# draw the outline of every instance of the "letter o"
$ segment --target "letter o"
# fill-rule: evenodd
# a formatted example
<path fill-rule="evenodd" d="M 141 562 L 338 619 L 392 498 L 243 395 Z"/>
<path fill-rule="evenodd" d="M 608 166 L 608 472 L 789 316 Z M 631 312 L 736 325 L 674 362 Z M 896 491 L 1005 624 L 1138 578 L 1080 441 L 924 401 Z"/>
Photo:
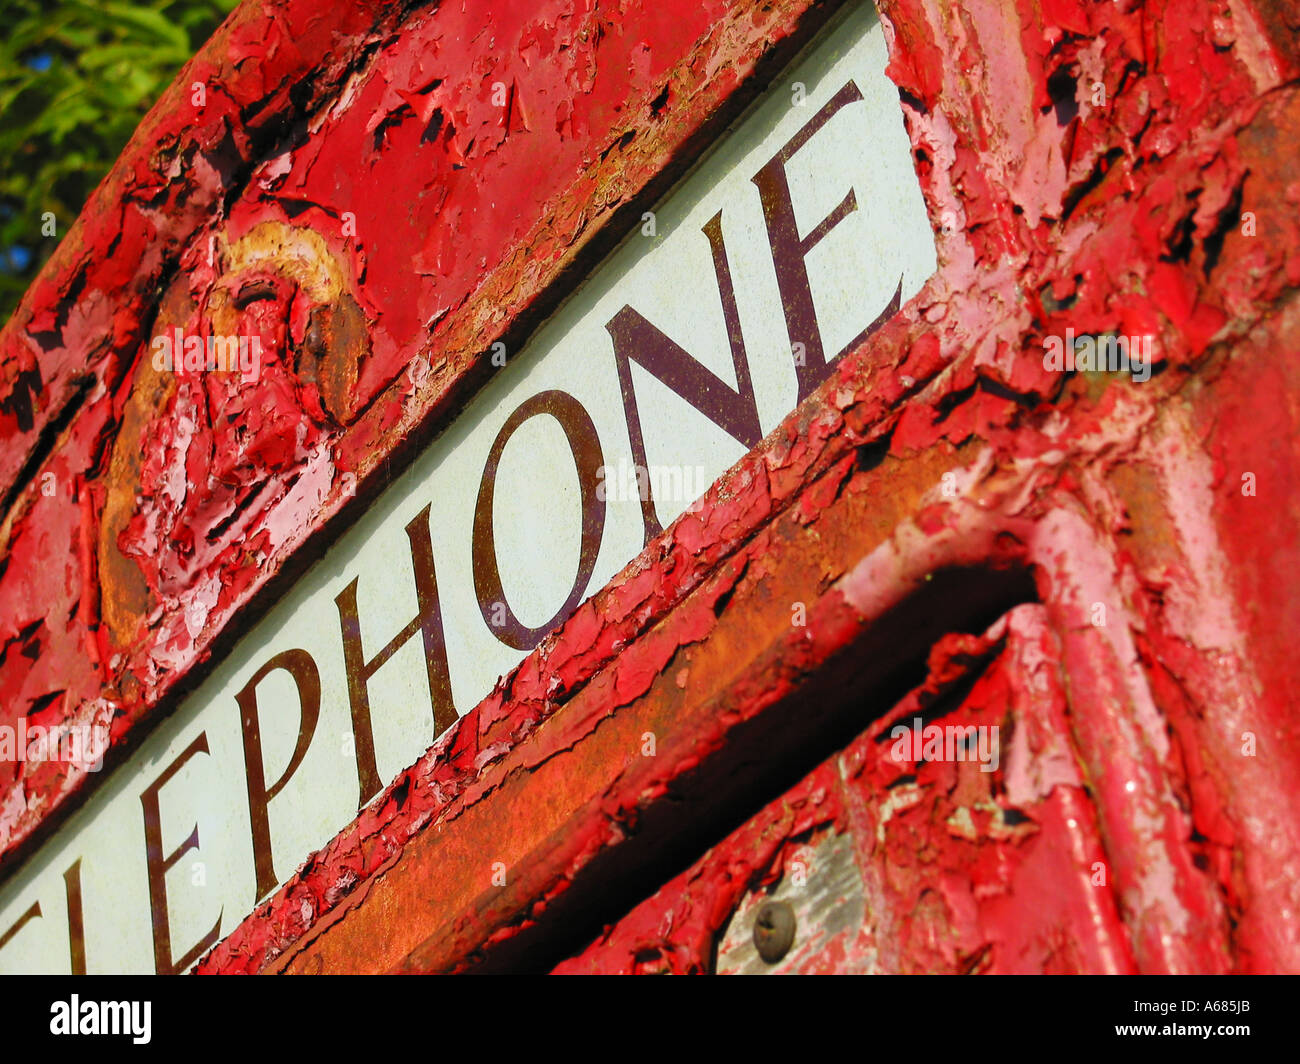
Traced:
<path fill-rule="evenodd" d="M 506 420 L 492 446 L 486 462 L 475 507 L 472 550 L 475 591 L 480 611 L 490 631 L 502 642 L 516 650 L 531 650 L 547 632 L 567 618 L 580 602 L 592 574 L 602 538 L 606 516 L 606 503 L 597 497 L 597 471 L 605 464 L 596 428 L 587 411 L 575 397 L 561 390 L 545 390 L 525 400 Z M 499 572 L 493 528 L 495 483 L 499 463 L 507 442 L 524 422 L 540 414 L 549 414 L 559 423 L 566 436 L 577 470 L 581 497 L 582 519 L 581 546 L 577 573 L 567 600 L 548 621 L 532 629 L 522 623 L 506 601 Z M 496 602 L 504 605 L 504 623 L 493 624 L 489 616 Z"/>

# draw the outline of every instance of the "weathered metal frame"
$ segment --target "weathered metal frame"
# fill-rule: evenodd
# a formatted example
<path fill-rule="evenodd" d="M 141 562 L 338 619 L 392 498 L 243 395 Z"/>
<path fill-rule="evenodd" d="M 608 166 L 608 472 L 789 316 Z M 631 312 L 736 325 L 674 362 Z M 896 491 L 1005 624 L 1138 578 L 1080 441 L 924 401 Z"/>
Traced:
<path fill-rule="evenodd" d="M 62 685 L 66 695 L 52 710 L 65 720 L 106 721 L 112 729 L 104 770 L 110 773 L 244 631 L 451 418 L 490 374 L 493 343 L 517 349 L 578 278 L 623 236 L 626 223 L 652 202 L 758 91 L 757 71 L 778 69 L 838 5 L 783 2 L 749 25 L 720 3 L 700 11 L 710 28 L 700 41 L 685 41 L 665 78 L 612 86 L 614 100 L 594 99 L 604 121 L 585 130 L 579 145 L 591 157 L 532 181 L 539 215 L 516 234 L 513 217 L 502 220 L 495 266 L 457 278 L 464 310 L 445 316 L 423 344 L 428 371 L 413 388 L 413 376 L 399 373 L 335 443 L 334 480 L 325 498 L 305 509 L 284 505 L 273 516 L 290 534 L 262 559 L 251 558 L 232 537 L 221 569 L 228 590 L 193 637 L 180 600 L 157 604 L 134 643 L 118 647 L 103 622 L 105 598 L 124 594 L 95 556 L 104 496 L 125 473 L 98 468 L 101 439 L 116 429 L 152 324 L 151 302 L 176 270 L 195 270 L 227 203 L 300 114 L 322 114 L 419 4 L 373 4 L 322 14 L 312 2 L 240 6 L 160 100 L 0 335 L 0 365 L 9 373 L 10 441 L 0 473 L 8 502 L 0 545 L 16 562 L 5 604 L 14 615 L 0 638 L 39 657 L 15 695 Z M 62 765 L 19 771 L 0 804 L 0 868 L 11 869 L 93 790 L 96 778 Z M 65 603 L 46 603 L 51 564 L 75 566 L 67 627 L 51 629 L 35 649 L 20 638 L 34 602 L 57 617 Z M 515 181 L 508 138 L 482 165 L 475 196 Z M 463 71 L 467 93 L 483 81 L 473 66 L 487 42 L 472 42 L 448 64 Z M 197 121 L 187 97 L 195 81 L 219 87 Z M 55 472 L 64 487 L 54 499 L 41 492 L 45 472 Z M 593 11 L 571 29 L 574 40 L 592 32 Z M 36 399 L 29 427 L 14 411 Z M 118 307 L 108 321 L 100 312 L 110 298 Z M 39 530 L 44 540 L 21 539 L 27 529 Z M 533 76 L 551 77 L 543 63 Z"/>
<path fill-rule="evenodd" d="M 706 750 L 725 749 L 731 722 L 771 707 L 944 563 L 1016 558 L 1031 567 L 1063 643 L 1070 674 L 1096 701 L 1071 717 L 1139 967 L 1145 970 L 1300 970 L 1300 809 L 1289 768 L 1300 755 L 1288 632 L 1300 615 L 1295 575 L 1295 374 L 1285 355 L 1300 346 L 1300 238 L 1285 150 L 1300 134 L 1295 4 L 1236 2 L 1220 17 L 1198 2 L 939 6 L 898 0 L 880 4 L 941 262 L 939 275 L 773 434 L 531 655 L 516 672 L 228 937 L 200 967 L 207 971 L 455 969 L 490 959 L 540 920 L 660 805 Z M 243 8 L 164 99 L 0 339 L 11 405 L 18 377 L 39 364 L 44 404 L 6 461 L 6 548 L 36 505 L 35 473 L 75 451 L 79 421 L 128 373 L 142 306 L 208 208 L 167 211 L 166 251 L 142 236 L 128 189 L 174 189 L 168 141 L 201 149 L 234 142 L 244 174 L 264 140 L 225 140 L 239 106 L 263 100 L 260 116 L 298 106 L 283 79 L 272 93 L 214 58 L 238 40 L 324 40 L 321 19 L 339 19 L 344 41 L 283 65 L 321 107 L 381 28 L 395 28 L 405 11 L 383 5 L 310 19 L 307 4 Z M 617 203 L 644 203 L 714 124 L 760 86 L 753 73 L 776 39 L 797 42 L 825 9 L 792 3 L 765 10 L 764 32 L 715 31 L 677 64 L 663 124 L 645 120 L 663 85 L 635 84 L 624 120 L 590 134 L 613 169 L 569 176 L 561 213 L 573 219 L 598 200 L 602 225 L 576 226 L 542 275 L 495 274 L 433 339 L 448 362 L 339 447 L 339 467 L 362 474 L 359 507 L 382 479 L 378 462 L 417 446 L 460 402 L 494 337 L 518 338 L 617 228 Z M 290 574 L 345 502 L 335 493 L 215 617 L 178 669 L 140 692 L 113 724 L 119 751 L 172 699 L 276 573 Z M 1163 371 L 1147 385 L 1050 374 L 1039 356 L 1043 335 L 1150 331 L 1160 339 Z M 86 788 L 83 779 L 20 782 L 43 806 L 5 804 L 7 864 Z M 190 129 L 177 110 L 186 76 L 205 67 L 229 77 L 231 101 L 214 125 Z M 94 576 L 78 576 L 80 633 L 47 662 L 54 674 L 96 634 Z M 510 886 L 490 888 L 491 851 L 513 835 Z M 665 729 L 656 758 L 631 762 L 646 723 Z M 1235 488 L 1245 470 L 1269 485 L 1271 512 Z M 131 293 L 108 326 L 94 315 L 105 289 Z M 677 684 L 685 654 L 723 658 L 710 678 L 693 664 L 686 687 Z M 94 519 L 93 493 L 52 525 L 74 529 Z M 76 325 L 54 355 L 36 341 L 61 320 Z M 1103 638 L 1087 619 L 1096 601 L 1123 629 Z M 794 602 L 818 602 L 805 629 L 789 627 Z M 658 140 L 625 156 L 616 146 L 648 128 Z M 76 366 L 93 349 L 96 380 L 83 385 Z M 1257 757 L 1236 752 L 1243 730 L 1259 736 Z M 944 472 L 957 475 L 958 497 L 935 492 Z M 735 653 L 752 641 L 767 649 L 761 661 Z"/>

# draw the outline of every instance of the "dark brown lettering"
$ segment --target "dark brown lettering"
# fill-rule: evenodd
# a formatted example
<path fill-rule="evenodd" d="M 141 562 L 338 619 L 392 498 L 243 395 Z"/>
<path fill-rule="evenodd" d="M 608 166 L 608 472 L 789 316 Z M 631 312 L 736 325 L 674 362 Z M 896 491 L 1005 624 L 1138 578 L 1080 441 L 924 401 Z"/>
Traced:
<path fill-rule="evenodd" d="M 36 901 L 23 913 L 13 925 L 0 936 L 0 949 L 4 948 L 18 933 L 25 925 L 33 919 L 42 917 L 42 913 L 39 901 Z"/>
<path fill-rule="evenodd" d="M 159 803 L 159 794 L 163 786 L 195 755 L 209 752 L 206 732 L 201 732 L 196 738 L 140 796 L 143 809 L 147 867 L 154 940 L 155 965 L 157 974 L 175 974 L 186 969 L 218 939 L 221 920 L 220 915 L 209 932 L 178 962 L 173 962 L 168 912 L 166 874 L 186 852 L 199 847 L 199 834 L 197 824 L 186 840 L 168 856 L 164 858 Z"/>
<path fill-rule="evenodd" d="M 546 390 L 527 399 L 509 416 L 492 445 L 483 473 L 474 516 L 472 555 L 476 596 L 485 621 L 499 640 L 517 650 L 530 650 L 544 634 L 563 622 L 580 602 L 593 571 L 603 533 L 606 514 L 605 505 L 596 492 L 599 469 L 605 464 L 594 424 L 582 404 L 570 394 L 559 390 Z M 540 414 L 550 414 L 562 427 L 575 460 L 581 496 L 582 528 L 578 570 L 568 598 L 550 620 L 532 629 L 520 622 L 504 598 L 493 533 L 493 512 L 496 477 L 500 458 L 510 438 L 524 422 Z"/>
<path fill-rule="evenodd" d="M 256 896 L 259 901 L 276 886 L 269 823 L 269 804 L 282 790 L 304 759 L 319 718 L 321 689 L 318 669 L 311 655 L 303 649 L 291 649 L 278 654 L 265 663 L 236 696 L 240 709 L 256 882 Z M 299 728 L 295 747 L 288 766 L 271 787 L 266 786 L 256 687 L 269 674 L 278 669 L 288 672 L 295 682 L 300 704 Z"/>
<path fill-rule="evenodd" d="M 606 326 L 612 340 L 634 465 L 645 469 L 648 464 L 641 422 L 632 380 L 631 365 L 634 361 L 749 449 L 757 445 L 762 435 L 746 350 L 740 326 L 731 274 L 723 239 L 720 211 L 702 228 L 709 242 L 738 386 L 734 390 L 634 310 L 626 304 Z M 645 490 L 641 499 L 645 545 L 661 531 L 652 491 Z"/>
<path fill-rule="evenodd" d="M 83 906 L 81 892 L 80 870 L 81 858 L 77 858 L 64 873 L 69 931 L 69 944 L 71 975 L 87 975 L 86 968 Z M 0 950 L 30 921 L 42 915 L 40 904 L 37 900 L 24 913 L 0 938 Z"/>
<path fill-rule="evenodd" d="M 77 858 L 64 873 L 69 929 L 69 942 L 71 971 L 73 975 L 87 975 L 86 966 L 84 915 L 80 872 L 81 858 Z"/>
<path fill-rule="evenodd" d="M 827 360 L 818 324 L 805 257 L 847 216 L 858 209 L 854 191 L 851 187 L 839 205 L 804 237 L 800 237 L 785 167 L 794 155 L 845 105 L 864 99 L 855 83 L 850 80 L 752 179 L 760 195 L 790 342 L 802 345 L 803 358 L 795 361 L 799 403 L 803 401 L 829 373 L 830 366 L 844 351 Z M 900 308 L 901 278 L 892 299 L 871 324 L 844 350 L 859 344 Z"/>
<path fill-rule="evenodd" d="M 369 661 L 365 661 L 357 604 L 358 579 L 354 579 L 335 599 L 340 619 L 360 791 L 359 808 L 380 791 L 382 785 L 376 764 L 367 681 L 419 630 L 425 653 L 426 673 L 430 692 L 435 738 L 458 719 L 452 695 L 429 524 L 430 506 L 426 506 L 405 528 L 410 546 L 418 604 L 417 615 Z"/>

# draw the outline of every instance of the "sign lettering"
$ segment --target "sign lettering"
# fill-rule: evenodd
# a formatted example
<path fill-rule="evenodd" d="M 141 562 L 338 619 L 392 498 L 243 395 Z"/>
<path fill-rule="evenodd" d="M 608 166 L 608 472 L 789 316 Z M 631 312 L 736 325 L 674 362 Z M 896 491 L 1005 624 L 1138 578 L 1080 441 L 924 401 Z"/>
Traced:
<path fill-rule="evenodd" d="M 835 361 L 895 313 L 935 270 L 935 251 L 875 13 L 864 5 L 843 17 L 700 163 L 572 297 L 413 464 L 249 632 L 189 698 L 0 891 L 0 971 L 184 971 L 319 848 L 552 631 L 826 378 Z M 631 467 L 639 490 L 624 492 L 619 471 Z"/>

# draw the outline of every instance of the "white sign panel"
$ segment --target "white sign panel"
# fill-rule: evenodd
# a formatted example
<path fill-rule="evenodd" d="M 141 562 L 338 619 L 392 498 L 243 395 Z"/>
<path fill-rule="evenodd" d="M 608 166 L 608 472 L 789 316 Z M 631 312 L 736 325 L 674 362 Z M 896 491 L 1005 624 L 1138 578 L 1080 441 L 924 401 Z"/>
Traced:
<path fill-rule="evenodd" d="M 602 586 L 826 377 L 835 360 L 913 295 L 936 268 L 935 251 L 876 14 L 866 5 L 840 18 L 518 353 L 453 424 L 246 636 L 200 687 L 0 891 L 0 972 L 69 972 L 77 956 L 90 972 L 183 971 L 349 822 L 380 787 L 421 756 L 438 732 L 471 708 L 580 602 Z"/>

